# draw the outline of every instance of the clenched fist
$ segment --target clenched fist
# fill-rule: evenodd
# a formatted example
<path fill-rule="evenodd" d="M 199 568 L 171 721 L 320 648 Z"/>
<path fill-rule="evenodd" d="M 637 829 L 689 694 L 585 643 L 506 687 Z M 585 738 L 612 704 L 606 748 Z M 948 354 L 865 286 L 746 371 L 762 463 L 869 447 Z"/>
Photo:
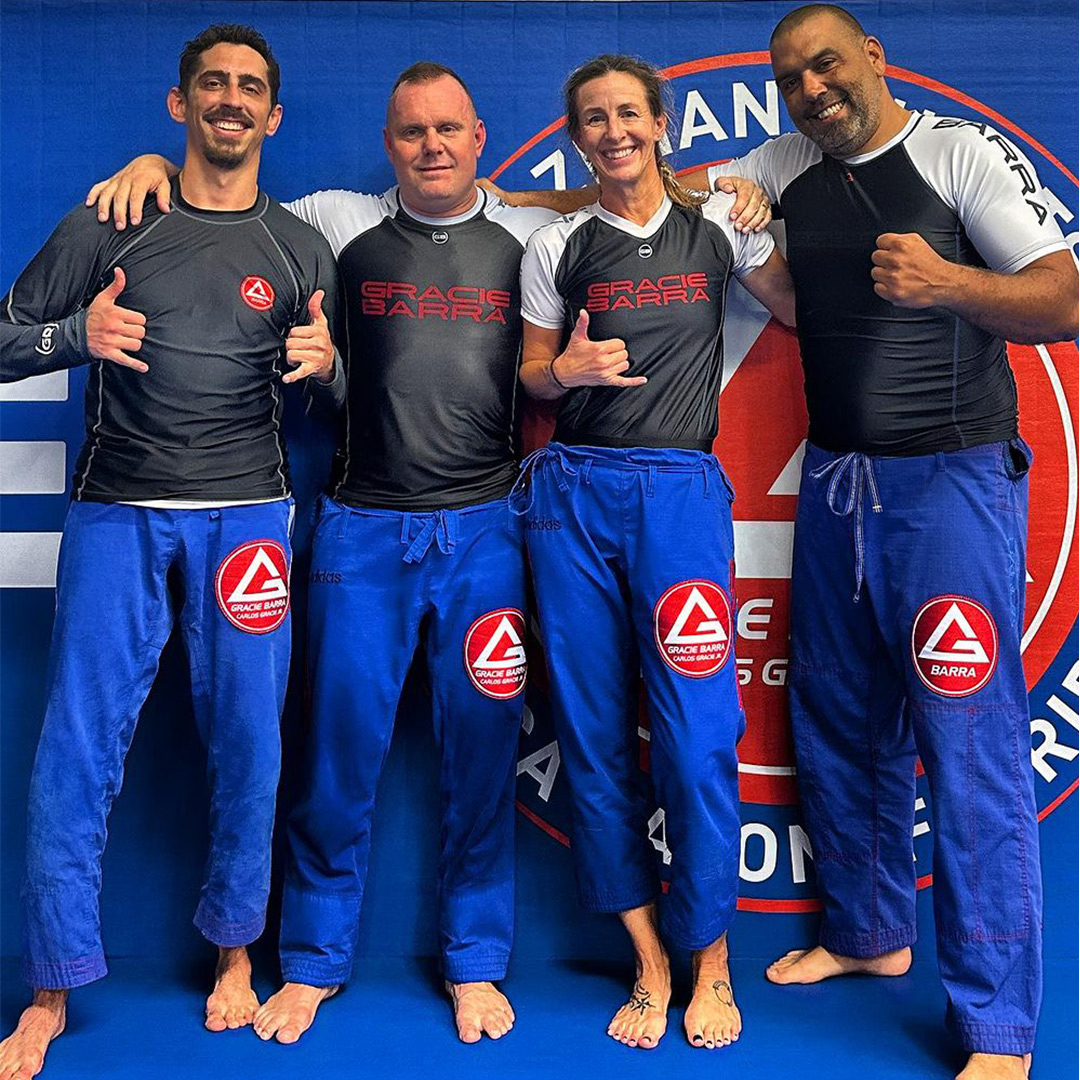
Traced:
<path fill-rule="evenodd" d="M 877 295 L 900 307 L 917 309 L 940 305 L 944 303 L 954 265 L 938 255 L 920 235 L 915 233 L 904 234 L 886 233 L 877 237 L 877 248 L 873 254 L 871 275 Z"/>

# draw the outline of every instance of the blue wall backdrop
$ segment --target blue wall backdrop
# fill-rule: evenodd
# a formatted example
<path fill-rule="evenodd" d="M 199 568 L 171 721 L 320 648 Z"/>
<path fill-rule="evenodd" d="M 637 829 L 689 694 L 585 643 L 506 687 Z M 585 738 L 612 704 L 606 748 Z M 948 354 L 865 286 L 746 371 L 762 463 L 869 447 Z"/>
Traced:
<path fill-rule="evenodd" d="M 284 124 L 265 148 L 261 184 L 281 200 L 329 186 L 379 192 L 393 182 L 380 142 L 385 99 L 398 71 L 422 57 L 450 64 L 470 86 L 489 133 L 482 167 L 511 187 L 576 185 L 585 175 L 558 122 L 561 81 L 573 66 L 601 51 L 635 52 L 671 70 L 678 119 L 671 137 L 679 170 L 731 157 L 792 126 L 772 86 L 765 53 L 770 29 L 792 2 L 654 3 L 35 2 L 3 0 L 0 48 L 0 287 L 6 288 L 70 206 L 137 151 L 182 155 L 182 129 L 169 120 L 164 105 L 183 42 L 213 21 L 248 21 L 266 33 L 282 63 Z M 741 594 L 756 614 L 739 643 L 752 725 L 744 748 L 744 900 L 733 938 L 737 954 L 762 958 L 810 938 L 814 916 L 812 859 L 799 829 L 782 703 L 786 566 L 794 493 L 785 478 L 803 436 L 797 380 L 790 395 L 774 380 L 796 370 L 793 343 L 748 302 L 737 302 L 729 329 L 730 370 L 722 407 L 730 441 L 720 450 L 739 487 Z M 855 2 L 847 5 L 886 45 L 894 94 L 912 107 L 985 120 L 1005 129 L 1033 161 L 1077 253 L 1077 10 L 1072 0 Z M 1076 472 L 1077 352 L 1072 345 L 1015 351 L 1025 433 L 1036 443 L 1027 653 L 1046 892 L 1046 954 L 1063 962 L 1077 959 L 1077 781 Z M 71 465 L 82 439 L 82 371 L 0 394 L 4 476 L 0 489 L 0 561 L 2 658 L 0 954 L 17 954 L 27 781 L 43 710 L 45 660 L 52 618 L 52 571 Z M 201 940 L 190 925 L 201 871 L 206 813 L 204 765 L 190 718 L 185 657 L 175 641 L 142 717 L 111 823 L 103 899 L 106 948 L 114 957 L 154 957 L 182 967 Z M 360 947 L 366 957 L 430 955 L 436 942 L 430 900 L 436 837 L 433 755 L 419 671 L 407 694 L 382 792 Z M 560 774 L 542 694 L 536 690 L 523 732 L 520 790 L 518 958 L 624 956 L 625 945 L 612 921 L 582 915 L 574 905 Z M 293 461 L 302 503 L 309 505 L 329 460 L 325 436 L 293 415 Z M 934 955 L 928 888 L 932 811 L 921 792 L 915 844 L 921 882 L 922 958 Z M 287 757 L 302 731 L 301 687 L 295 678 L 285 722 Z M 303 582 L 308 527 L 301 509 L 295 582 Z M 297 624 L 302 627 L 303 587 L 297 587 Z M 662 819 L 651 836 L 663 856 Z"/>

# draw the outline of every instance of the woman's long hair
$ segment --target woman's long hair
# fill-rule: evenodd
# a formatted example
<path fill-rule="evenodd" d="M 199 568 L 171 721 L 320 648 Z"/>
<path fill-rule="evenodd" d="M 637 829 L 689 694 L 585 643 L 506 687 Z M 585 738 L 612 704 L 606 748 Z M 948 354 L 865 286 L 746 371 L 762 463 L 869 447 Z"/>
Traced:
<path fill-rule="evenodd" d="M 579 139 L 581 128 L 577 104 L 577 93 L 584 84 L 610 73 L 623 73 L 636 78 L 645 90 L 647 104 L 654 119 L 670 118 L 671 111 L 664 102 L 668 94 L 668 83 L 652 65 L 636 57 L 620 54 L 603 54 L 575 69 L 568 78 L 563 89 L 568 130 L 575 143 Z M 687 189 L 680 183 L 657 143 L 655 147 L 656 163 L 665 192 L 672 202 L 683 206 L 698 207 L 709 199 L 708 193 Z"/>

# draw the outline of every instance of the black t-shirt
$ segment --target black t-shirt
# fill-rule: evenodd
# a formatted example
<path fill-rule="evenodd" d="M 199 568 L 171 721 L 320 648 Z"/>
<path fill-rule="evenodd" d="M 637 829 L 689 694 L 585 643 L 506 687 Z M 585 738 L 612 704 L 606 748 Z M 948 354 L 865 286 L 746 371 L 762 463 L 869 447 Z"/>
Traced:
<path fill-rule="evenodd" d="M 555 440 L 569 444 L 614 447 L 666 447 L 709 451 L 718 431 L 717 405 L 723 370 L 722 334 L 727 283 L 732 272 L 741 277 L 765 263 L 775 246 L 769 234 L 737 234 L 726 217 L 734 198 L 716 194 L 699 210 L 674 205 L 666 197 L 652 219 L 641 227 L 594 204 L 539 230 L 531 239 L 522 266 L 522 316 L 539 327 L 570 329 L 582 308 L 590 312 L 589 337 L 594 340 L 619 338 L 626 342 L 631 367 L 626 375 L 649 378 L 642 387 L 575 387 L 560 399 Z"/>
<path fill-rule="evenodd" d="M 306 303 L 318 288 L 326 291 L 323 309 L 334 331 L 338 306 L 337 271 L 327 241 L 260 191 L 252 209 L 236 212 L 203 211 L 186 204 L 173 180 L 172 211 L 165 215 L 148 199 L 141 225 L 120 233 L 84 205 L 70 212 L 12 287 L 2 311 L 0 372 L 5 382 L 90 362 L 85 398 L 87 437 L 74 470 L 73 498 L 94 501 L 190 500 L 221 501 L 279 498 L 289 494 L 289 473 L 281 426 L 285 339 L 293 326 L 310 322 Z M 86 308 L 113 279 L 114 266 L 123 269 L 127 283 L 115 303 L 146 315 L 146 336 L 137 355 L 150 369 L 145 373 L 89 357 L 86 342 Z"/>
<path fill-rule="evenodd" d="M 871 259 L 880 233 L 918 233 L 943 259 L 1011 274 L 1050 252 L 1067 249 L 1031 164 L 1013 144 L 985 124 L 915 113 L 894 140 L 873 152 L 842 160 L 826 156 L 802 134 L 786 134 L 711 172 L 710 180 L 725 172 L 753 178 L 777 205 L 786 227 L 788 260 L 796 289 L 797 318 L 812 442 L 830 451 L 909 456 L 951 450 L 1012 438 L 1017 429 L 1017 395 L 1003 340 L 939 307 L 907 310 L 875 294 Z"/>
<path fill-rule="evenodd" d="M 541 208 L 512 208 L 479 189 L 475 206 L 453 219 L 423 219 L 404 209 L 394 187 L 380 197 L 345 191 L 322 191 L 287 204 L 287 208 L 320 230 L 337 254 L 345 292 L 349 384 L 346 433 L 331 494 L 348 505 L 418 511 L 467 506 L 506 496 L 518 469 L 513 446 L 514 407 L 521 342 L 519 270 L 525 243 L 532 230 L 556 216 Z"/>

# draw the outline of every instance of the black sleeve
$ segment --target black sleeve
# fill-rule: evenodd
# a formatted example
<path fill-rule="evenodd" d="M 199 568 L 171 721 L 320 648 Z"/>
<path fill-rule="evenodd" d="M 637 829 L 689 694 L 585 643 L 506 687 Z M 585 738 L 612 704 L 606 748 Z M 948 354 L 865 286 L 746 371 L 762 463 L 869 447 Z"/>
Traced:
<path fill-rule="evenodd" d="M 344 408 L 346 396 L 346 379 L 345 360 L 342 346 L 345 338 L 344 317 L 344 306 L 342 302 L 340 280 L 336 262 L 327 244 L 325 251 L 319 250 L 315 282 L 311 290 L 312 294 L 320 288 L 325 292 L 322 309 L 327 319 L 332 341 L 335 347 L 334 371 L 332 380 L 327 384 L 311 378 L 305 380 L 309 394 L 309 407 L 323 411 L 336 412 Z"/>
<path fill-rule="evenodd" d="M 91 360 L 86 341 L 86 308 L 97 292 L 107 255 L 108 233 L 91 208 L 78 206 L 66 216 L 8 292 L 0 312 L 0 382 L 10 382 L 87 363 Z"/>

